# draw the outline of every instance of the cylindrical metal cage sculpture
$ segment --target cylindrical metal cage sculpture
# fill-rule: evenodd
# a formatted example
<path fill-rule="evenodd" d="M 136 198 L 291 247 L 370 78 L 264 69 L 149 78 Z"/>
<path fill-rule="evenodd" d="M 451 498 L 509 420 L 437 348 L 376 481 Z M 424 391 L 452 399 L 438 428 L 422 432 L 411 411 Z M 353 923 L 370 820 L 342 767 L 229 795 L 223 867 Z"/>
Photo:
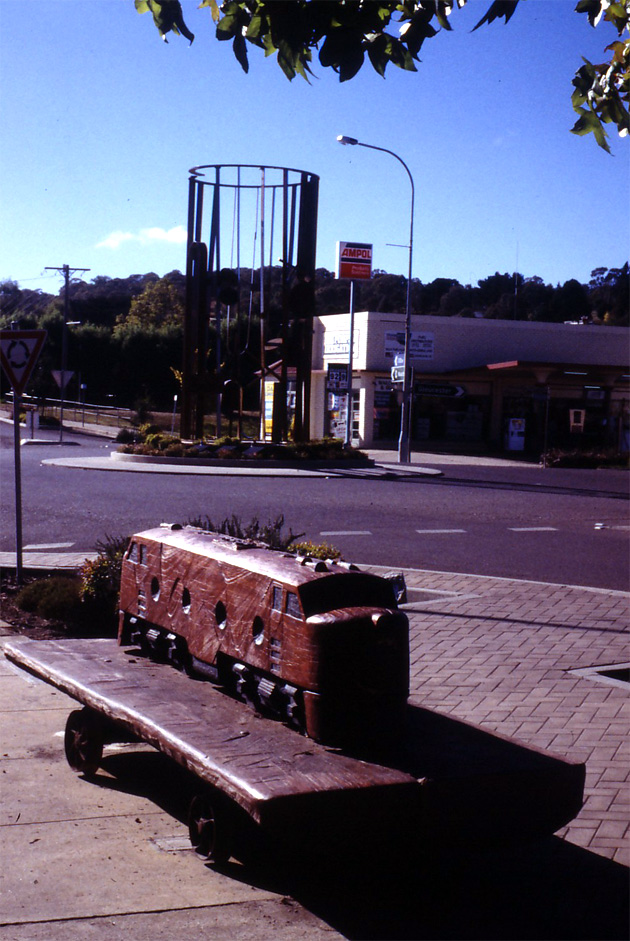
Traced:
<path fill-rule="evenodd" d="M 218 436 L 221 432 L 221 405 L 223 392 L 239 390 L 239 402 L 243 400 L 239 364 L 244 356 L 256 355 L 260 386 L 261 436 L 286 441 L 289 429 L 288 393 L 290 380 L 296 394 L 291 396 L 293 435 L 297 441 L 309 438 L 310 379 L 319 176 L 291 168 L 228 164 L 196 166 L 190 170 L 189 185 L 185 321 L 181 408 L 181 436 L 201 439 L 209 397 L 215 395 Z M 279 336 L 269 336 L 269 309 L 271 270 L 279 268 L 281 283 L 281 310 L 274 313 Z M 230 350 L 230 329 L 245 317 L 247 322 L 246 338 L 235 351 Z M 273 382 L 273 408 L 265 407 L 265 380 Z M 250 327 L 259 315 L 260 333 L 252 338 Z M 214 344 L 213 362 L 208 361 L 212 328 Z M 244 269 L 250 278 L 249 289 L 241 283 Z M 243 294 L 248 297 L 247 310 L 241 310 Z"/>

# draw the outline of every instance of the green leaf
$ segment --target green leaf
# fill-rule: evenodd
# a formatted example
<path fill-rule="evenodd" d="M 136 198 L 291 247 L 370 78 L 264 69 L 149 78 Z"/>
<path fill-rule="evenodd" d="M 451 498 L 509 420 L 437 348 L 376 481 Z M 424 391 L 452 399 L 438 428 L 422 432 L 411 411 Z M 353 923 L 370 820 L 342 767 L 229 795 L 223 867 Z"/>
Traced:
<path fill-rule="evenodd" d="M 241 33 L 235 36 L 233 43 L 233 51 L 236 58 L 245 73 L 248 73 L 249 67 L 246 44 L 245 39 Z"/>
<path fill-rule="evenodd" d="M 579 109 L 580 116 L 571 130 L 576 135 L 583 136 L 589 133 L 593 133 L 598 144 L 610 154 L 610 148 L 607 142 L 607 136 L 599 119 L 595 113 L 585 109 Z"/>
<path fill-rule="evenodd" d="M 210 7 L 212 17 L 214 22 L 217 24 L 220 18 L 220 13 L 219 6 L 216 0 L 201 0 L 201 3 L 199 5 L 199 9 Z"/>
<path fill-rule="evenodd" d="M 505 17 L 506 25 L 513 15 L 520 0 L 494 0 L 490 7 L 486 13 L 473 29 L 473 32 L 485 23 L 491 23 L 498 18 Z"/>
<path fill-rule="evenodd" d="M 223 5 L 223 10 L 224 14 L 217 26 L 216 31 L 216 35 L 219 40 L 225 41 L 234 38 L 241 30 L 239 3 L 233 1 Z"/>

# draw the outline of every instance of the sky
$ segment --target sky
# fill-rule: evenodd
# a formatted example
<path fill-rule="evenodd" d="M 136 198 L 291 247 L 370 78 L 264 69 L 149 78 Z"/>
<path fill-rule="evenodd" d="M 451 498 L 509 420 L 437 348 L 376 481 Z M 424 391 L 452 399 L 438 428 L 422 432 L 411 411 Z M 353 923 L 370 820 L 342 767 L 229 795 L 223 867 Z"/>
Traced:
<path fill-rule="evenodd" d="M 183 0 L 185 20 L 196 36 L 192 46 L 181 36 L 162 42 L 149 14 L 139 15 L 129 0 L 0 0 L 0 281 L 15 280 L 23 287 L 58 294 L 63 278 L 46 267 L 86 268 L 83 279 L 184 270 L 189 168 L 204 164 L 247 164 L 296 168 L 320 176 L 317 265 L 334 271 L 337 241 L 372 243 L 374 268 L 406 274 L 412 187 L 402 165 L 390 155 L 359 147 L 342 147 L 335 138 L 343 134 L 394 152 L 407 164 L 415 185 L 413 276 L 426 283 L 443 276 L 473 285 L 498 271 L 539 277 L 553 286 L 574 278 L 587 284 L 595 267 L 620 267 L 629 259 L 629 142 L 610 130 L 611 157 L 592 138 L 572 135 L 571 81 L 583 56 L 598 63 L 617 34 L 607 23 L 591 29 L 586 17 L 573 12 L 577 0 L 524 0 L 507 26 L 502 19 L 471 33 L 490 1 L 476 0 L 451 15 L 452 30 L 425 42 L 416 74 L 389 67 L 383 80 L 367 63 L 353 80 L 343 83 L 315 60 L 310 84 L 298 77 L 290 83 L 273 60 L 251 46 L 249 75 L 242 72 L 229 44 L 216 41 L 209 10 L 197 10 L 199 0 Z"/>

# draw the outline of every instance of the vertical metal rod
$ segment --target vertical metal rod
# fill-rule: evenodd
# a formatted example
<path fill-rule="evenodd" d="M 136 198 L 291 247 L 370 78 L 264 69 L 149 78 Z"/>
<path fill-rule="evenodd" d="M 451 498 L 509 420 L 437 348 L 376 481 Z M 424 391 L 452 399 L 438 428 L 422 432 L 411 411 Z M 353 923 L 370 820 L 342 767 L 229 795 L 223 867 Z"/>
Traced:
<path fill-rule="evenodd" d="M 346 427 L 345 442 L 344 446 L 347 448 L 351 447 L 352 429 L 352 384 L 353 362 L 354 315 L 354 280 L 350 279 L 350 318 L 348 372 L 346 398 Z"/>
<path fill-rule="evenodd" d="M 216 260 L 213 267 L 217 274 L 214 287 L 215 309 L 216 351 L 216 377 L 217 381 L 216 404 L 216 434 L 219 438 L 222 433 L 222 408 L 221 375 L 222 346 L 221 333 L 221 306 L 218 296 L 218 280 L 221 267 L 221 243 L 220 210 L 221 185 L 220 178 L 220 167 L 216 166 L 215 171 L 215 199 L 216 217 L 213 221 L 214 228 Z"/>
<path fill-rule="evenodd" d="M 546 469 L 547 465 L 548 434 L 549 418 L 550 392 L 549 383 L 546 388 L 545 414 L 544 427 L 543 463 L 543 469 Z"/>
<path fill-rule="evenodd" d="M 23 540 L 22 535 L 22 501 L 20 437 L 19 418 L 21 406 L 21 396 L 14 391 L 13 400 L 14 442 L 15 486 L 15 514 L 16 536 L 16 580 L 18 585 L 22 585 L 22 572 L 23 568 L 22 547 Z"/>
<path fill-rule="evenodd" d="M 264 323 L 265 307 L 264 284 L 264 223 L 265 201 L 265 170 L 261 167 L 260 204 L 260 270 L 259 274 L 260 292 L 260 338 L 261 374 L 260 397 L 260 438 L 265 441 L 265 332 Z"/>
<path fill-rule="evenodd" d="M 65 397 L 65 388 L 67 364 L 67 324 L 69 317 L 69 265 L 63 265 L 64 283 L 64 307 L 62 333 L 61 377 L 60 390 L 60 412 L 59 443 L 62 444 L 63 440 L 63 428 Z"/>

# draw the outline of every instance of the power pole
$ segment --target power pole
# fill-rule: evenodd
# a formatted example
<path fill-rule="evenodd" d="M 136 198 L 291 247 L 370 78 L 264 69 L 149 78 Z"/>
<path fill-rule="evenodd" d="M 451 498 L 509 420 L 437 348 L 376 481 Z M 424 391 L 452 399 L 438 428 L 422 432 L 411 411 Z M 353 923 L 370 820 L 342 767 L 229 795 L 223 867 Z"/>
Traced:
<path fill-rule="evenodd" d="M 67 369 L 67 326 L 69 318 L 69 287 L 70 277 L 78 273 L 85 273 L 92 269 L 71 268 L 66 264 L 60 267 L 46 267 L 45 270 L 49 270 L 56 271 L 63 274 L 65 286 L 64 295 L 64 312 L 62 334 L 62 350 L 61 371 L 60 394 L 60 428 L 59 443 L 61 444 L 63 440 L 63 422 L 65 398 L 66 373 Z"/>

